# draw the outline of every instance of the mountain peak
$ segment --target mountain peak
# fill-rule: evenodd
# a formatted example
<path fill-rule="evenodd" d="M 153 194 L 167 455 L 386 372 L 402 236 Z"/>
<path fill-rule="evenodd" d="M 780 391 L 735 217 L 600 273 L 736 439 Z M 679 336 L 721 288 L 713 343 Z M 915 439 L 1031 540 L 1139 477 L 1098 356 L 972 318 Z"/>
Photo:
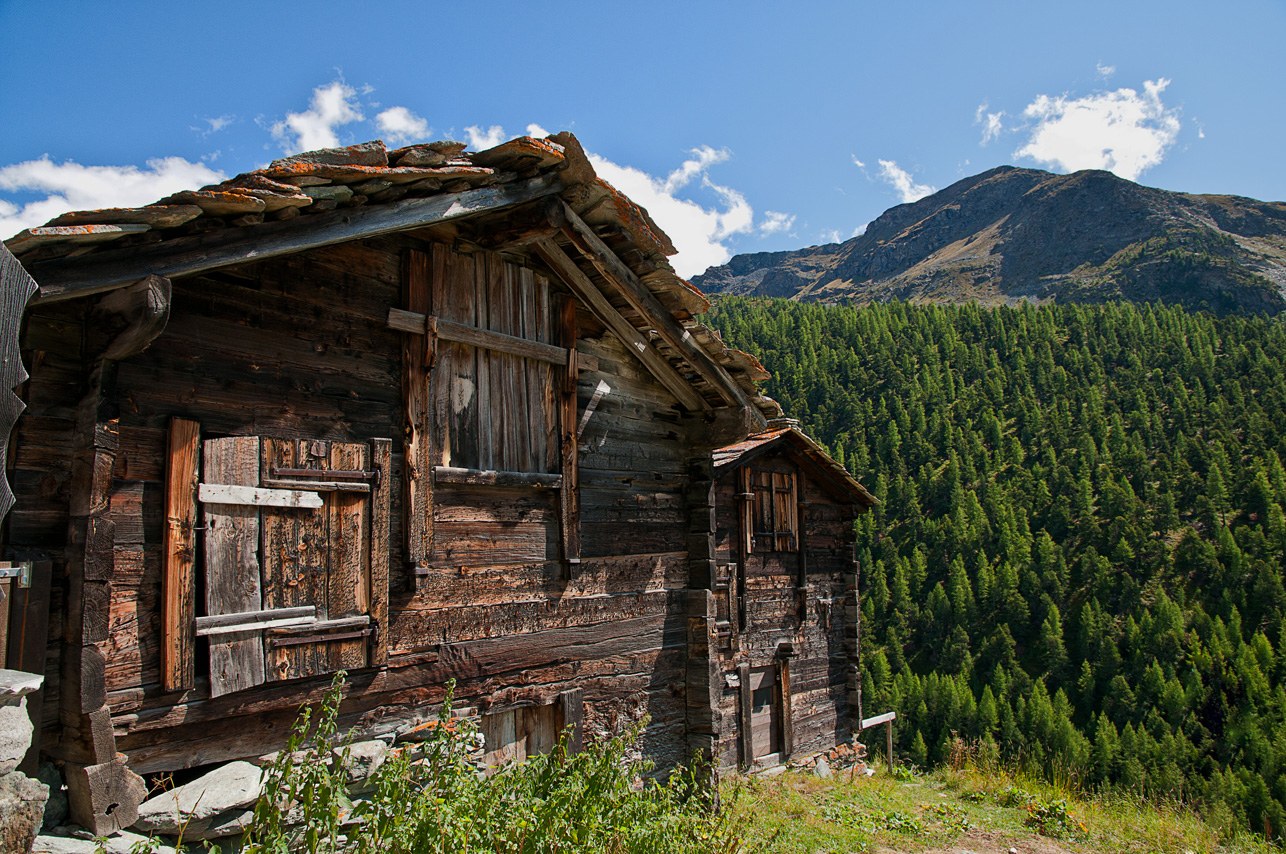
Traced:
<path fill-rule="evenodd" d="M 740 255 L 692 280 L 706 292 L 751 294 L 824 302 L 904 299 L 922 302 L 1004 304 L 1021 300 L 1095 303 L 1114 300 L 1161 301 L 1217 312 L 1278 312 L 1286 308 L 1286 205 L 1234 196 L 1184 194 L 1146 187 L 1102 170 L 1086 170 L 1065 175 L 1005 165 L 965 178 L 921 200 L 892 207 L 869 224 L 864 234 L 844 242 L 790 251 Z"/>

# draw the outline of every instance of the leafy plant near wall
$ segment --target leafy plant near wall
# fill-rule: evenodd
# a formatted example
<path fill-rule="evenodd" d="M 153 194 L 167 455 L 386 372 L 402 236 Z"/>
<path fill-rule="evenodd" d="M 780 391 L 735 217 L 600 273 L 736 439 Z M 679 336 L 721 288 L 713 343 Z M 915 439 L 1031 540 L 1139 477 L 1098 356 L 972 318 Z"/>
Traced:
<path fill-rule="evenodd" d="M 898 751 L 920 765 L 946 760 L 953 731 L 1030 770 L 1093 788 L 1119 788 L 1202 803 L 1216 823 L 1280 835 L 1286 826 L 1286 408 L 1286 324 L 1264 317 L 1216 317 L 1175 307 L 1128 304 L 1002 308 L 885 303 L 856 308 L 724 297 L 712 315 L 728 342 L 756 354 L 773 374 L 765 390 L 885 502 L 858 522 L 863 628 L 863 689 L 867 708 L 899 710 Z"/>
<path fill-rule="evenodd" d="M 267 773 L 266 790 L 242 846 L 241 854 L 326 854 L 339 851 L 372 854 L 443 854 L 447 852 L 496 852 L 500 854 L 541 854 L 545 852 L 684 852 L 737 852 L 744 848 L 734 809 L 716 813 L 700 767 L 679 769 L 664 782 L 644 779 L 645 766 L 627 757 L 639 729 L 570 755 L 562 742 L 552 753 L 508 766 L 487 777 L 471 759 L 478 742 L 478 731 L 468 720 L 451 718 L 450 691 L 427 741 L 398 750 L 373 775 L 374 792 L 355 802 L 347 796 L 343 741 L 336 725 L 344 677 L 338 674 L 320 708 L 302 710 L 287 745 Z"/>

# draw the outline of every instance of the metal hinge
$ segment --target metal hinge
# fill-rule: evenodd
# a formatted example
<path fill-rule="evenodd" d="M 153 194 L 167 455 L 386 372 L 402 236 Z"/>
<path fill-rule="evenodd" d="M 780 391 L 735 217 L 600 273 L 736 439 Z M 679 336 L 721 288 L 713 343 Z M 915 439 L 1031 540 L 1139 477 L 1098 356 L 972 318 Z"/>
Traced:
<path fill-rule="evenodd" d="M 17 563 L 6 561 L 0 563 L 0 579 L 17 579 L 18 588 L 30 588 L 31 578 L 33 564 L 30 560 Z"/>

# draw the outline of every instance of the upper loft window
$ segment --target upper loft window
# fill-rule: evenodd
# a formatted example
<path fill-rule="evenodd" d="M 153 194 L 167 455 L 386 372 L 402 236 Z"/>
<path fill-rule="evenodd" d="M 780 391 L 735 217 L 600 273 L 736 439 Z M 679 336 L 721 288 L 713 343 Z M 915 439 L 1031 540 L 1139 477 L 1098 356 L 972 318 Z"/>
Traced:
<path fill-rule="evenodd" d="M 746 473 L 750 505 L 751 539 L 749 552 L 794 552 L 798 550 L 798 499 L 796 474 L 792 472 L 781 472 L 747 468 Z"/>
<path fill-rule="evenodd" d="M 443 298 L 435 302 L 438 343 L 430 393 L 437 423 L 441 465 L 456 469 L 554 475 L 561 471 L 557 379 L 556 319 L 557 306 L 548 281 L 529 270 L 492 257 L 478 256 L 469 263 L 450 263 L 439 278 Z"/>

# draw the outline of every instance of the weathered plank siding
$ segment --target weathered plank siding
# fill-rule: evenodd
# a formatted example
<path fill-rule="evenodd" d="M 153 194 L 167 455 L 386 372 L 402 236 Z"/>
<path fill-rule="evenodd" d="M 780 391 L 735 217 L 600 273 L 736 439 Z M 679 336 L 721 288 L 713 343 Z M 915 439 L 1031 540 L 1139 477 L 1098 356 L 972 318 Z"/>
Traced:
<path fill-rule="evenodd" d="M 427 574 L 416 578 L 403 560 L 403 496 L 393 490 L 390 572 L 388 607 L 387 666 L 359 668 L 350 675 L 343 722 L 381 733 L 433 715 L 449 679 L 457 679 L 456 702 L 484 713 L 550 702 L 572 687 L 582 689 L 587 733 L 618 733 L 647 714 L 654 722 L 643 739 L 644 749 L 662 768 L 685 758 L 683 682 L 687 634 L 686 470 L 692 454 L 691 428 L 667 391 L 612 336 L 590 320 L 581 327 L 576 346 L 593 369 L 579 372 L 577 418 L 588 410 L 579 444 L 582 560 L 569 566 L 560 559 L 559 511 L 554 491 L 526 488 L 439 483 L 434 495 L 435 550 Z M 197 639 L 195 687 L 166 692 L 162 680 L 163 609 L 161 603 L 168 429 L 175 416 L 200 423 L 201 437 L 242 436 L 355 443 L 394 439 L 394 478 L 401 479 L 403 333 L 388 327 L 388 309 L 402 304 L 402 252 L 409 246 L 432 252 L 431 243 L 381 237 L 175 280 L 169 324 L 149 348 L 114 365 L 110 420 L 120 439 L 111 470 L 108 517 L 115 526 L 108 626 L 102 646 L 107 697 L 116 746 L 138 772 L 161 771 L 260 754 L 280 747 L 300 702 L 319 697 L 330 676 L 271 682 L 211 698 L 206 639 Z M 28 408 L 15 440 L 14 479 L 22 497 L 10 524 L 9 545 L 67 552 L 71 459 L 86 379 L 77 304 L 33 311 L 24 345 L 33 353 Z M 529 273 L 488 256 L 519 287 L 532 287 Z M 556 472 L 555 447 L 538 449 L 536 465 Z M 58 644 L 51 644 L 51 686 L 56 692 Z M 198 538 L 198 587 L 204 585 L 202 540 Z M 55 694 L 44 708 L 57 720 Z"/>

